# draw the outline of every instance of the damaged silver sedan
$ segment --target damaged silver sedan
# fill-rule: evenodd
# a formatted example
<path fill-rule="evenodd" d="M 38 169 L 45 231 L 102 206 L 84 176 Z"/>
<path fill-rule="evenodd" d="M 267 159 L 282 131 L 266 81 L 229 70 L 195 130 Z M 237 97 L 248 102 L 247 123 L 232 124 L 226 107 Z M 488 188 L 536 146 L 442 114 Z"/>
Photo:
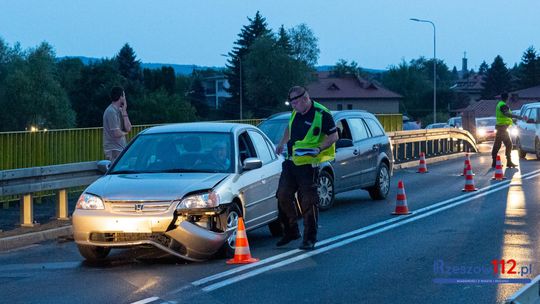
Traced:
<path fill-rule="evenodd" d="M 239 216 L 243 216 L 247 231 L 268 224 L 272 235 L 280 235 L 281 227 L 277 221 L 277 201 L 275 195 L 281 170 L 282 159 L 275 154 L 273 145 L 259 129 L 250 125 L 225 123 L 188 123 L 154 127 L 143 131 L 135 138 L 112 165 L 107 161 L 101 161 L 98 166 L 107 173 L 88 187 L 79 198 L 73 216 L 74 237 L 81 255 L 91 262 L 106 258 L 112 248 L 150 245 L 187 260 L 200 261 L 220 254 L 231 257 L 234 253 L 237 221 Z"/>

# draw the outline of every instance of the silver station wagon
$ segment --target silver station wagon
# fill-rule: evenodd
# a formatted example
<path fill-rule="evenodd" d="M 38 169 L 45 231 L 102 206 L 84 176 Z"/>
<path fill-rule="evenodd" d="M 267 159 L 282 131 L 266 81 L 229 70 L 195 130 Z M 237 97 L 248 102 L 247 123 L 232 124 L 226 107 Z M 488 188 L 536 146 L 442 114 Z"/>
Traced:
<path fill-rule="evenodd" d="M 233 256 L 238 217 L 243 216 L 247 231 L 268 224 L 273 235 L 279 235 L 281 227 L 277 221 L 277 207 L 276 192 L 283 159 L 275 154 L 273 145 L 259 129 L 251 125 L 224 123 L 187 123 L 160 126 L 147 129 L 137 135 L 114 163 L 100 161 L 98 167 L 107 173 L 88 187 L 79 198 L 73 216 L 74 237 L 82 256 L 91 262 L 106 258 L 111 248 L 150 245 L 187 260 L 200 261 L 221 253 L 227 256 Z"/>

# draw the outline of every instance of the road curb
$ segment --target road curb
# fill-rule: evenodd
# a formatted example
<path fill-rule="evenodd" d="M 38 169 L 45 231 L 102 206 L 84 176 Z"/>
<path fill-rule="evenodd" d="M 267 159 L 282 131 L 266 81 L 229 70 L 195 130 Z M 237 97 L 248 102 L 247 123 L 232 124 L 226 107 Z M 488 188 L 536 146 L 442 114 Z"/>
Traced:
<path fill-rule="evenodd" d="M 439 156 L 426 158 L 426 162 L 427 164 L 431 163 L 435 163 L 452 159 L 460 158 L 464 157 L 468 153 L 463 152 L 459 153 L 452 154 Z M 415 160 L 407 162 L 404 163 L 394 164 L 394 170 L 407 169 L 413 167 L 417 167 L 419 164 L 419 160 Z M 474 154 L 474 152 L 469 152 L 469 154 Z"/>
<path fill-rule="evenodd" d="M 0 238 L 0 252 L 8 250 L 22 247 L 41 242 L 48 240 L 52 240 L 61 237 L 68 237 L 73 234 L 71 225 L 51 229 L 29 233 L 13 236 L 2 238 Z"/>

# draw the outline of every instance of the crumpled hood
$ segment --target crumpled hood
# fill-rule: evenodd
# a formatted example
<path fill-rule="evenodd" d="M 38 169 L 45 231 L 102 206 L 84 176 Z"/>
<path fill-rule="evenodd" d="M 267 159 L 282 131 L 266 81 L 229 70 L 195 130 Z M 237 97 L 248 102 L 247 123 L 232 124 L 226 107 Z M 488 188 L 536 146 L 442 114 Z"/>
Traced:
<path fill-rule="evenodd" d="M 189 192 L 213 188 L 218 183 L 229 175 L 228 173 L 145 173 L 143 174 L 129 174 L 107 175 L 97 180 L 86 189 L 87 192 L 100 196 L 103 200 L 170 200 L 179 199 Z"/>

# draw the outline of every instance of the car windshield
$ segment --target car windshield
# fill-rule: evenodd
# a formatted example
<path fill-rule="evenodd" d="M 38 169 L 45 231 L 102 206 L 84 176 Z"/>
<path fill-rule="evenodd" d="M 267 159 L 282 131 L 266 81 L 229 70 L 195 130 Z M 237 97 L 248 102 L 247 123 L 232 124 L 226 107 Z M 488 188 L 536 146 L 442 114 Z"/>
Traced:
<path fill-rule="evenodd" d="M 476 121 L 476 125 L 479 127 L 495 126 L 496 124 L 496 119 L 494 118 L 483 118 L 481 119 L 477 119 Z"/>
<path fill-rule="evenodd" d="M 140 136 L 133 142 L 111 170 L 109 174 L 138 173 L 172 173 L 195 172 L 209 172 L 230 173 L 234 172 L 234 152 L 232 141 L 232 136 L 228 133 L 218 133 L 186 132 L 182 133 L 144 134 Z"/>
<path fill-rule="evenodd" d="M 281 139 L 288 124 L 288 119 L 276 119 L 272 120 L 267 120 L 263 122 L 258 126 L 269 138 L 275 145 L 277 145 Z"/>

